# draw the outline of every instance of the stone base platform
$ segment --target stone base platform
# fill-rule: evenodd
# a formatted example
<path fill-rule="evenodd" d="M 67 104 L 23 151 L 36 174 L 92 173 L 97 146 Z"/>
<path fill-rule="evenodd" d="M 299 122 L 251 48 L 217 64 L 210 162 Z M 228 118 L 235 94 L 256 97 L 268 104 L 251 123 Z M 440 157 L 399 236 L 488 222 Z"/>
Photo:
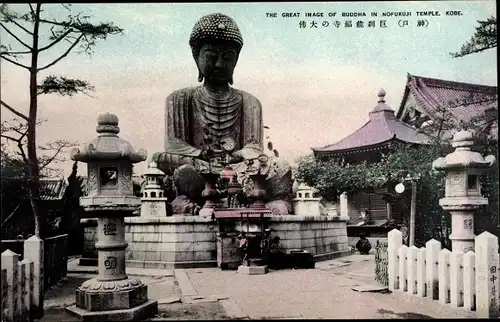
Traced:
<path fill-rule="evenodd" d="M 268 269 L 267 265 L 259 266 L 250 266 L 240 265 L 238 268 L 238 274 L 249 275 L 263 275 L 268 273 Z"/>
<path fill-rule="evenodd" d="M 139 280 L 135 278 L 128 278 L 116 281 L 103 281 L 93 278 L 83 283 L 76 291 L 76 306 L 88 311 L 95 311 L 114 310 L 129 309 L 140 305 L 148 300 L 147 295 L 147 287 Z"/>
<path fill-rule="evenodd" d="M 152 317 L 153 316 L 158 313 L 158 301 L 149 300 L 144 303 L 132 308 L 124 309 L 113 310 L 103 311 L 88 311 L 81 308 L 76 307 L 76 305 L 73 305 L 66 308 L 67 311 L 77 316 L 83 321 L 137 321 Z"/>

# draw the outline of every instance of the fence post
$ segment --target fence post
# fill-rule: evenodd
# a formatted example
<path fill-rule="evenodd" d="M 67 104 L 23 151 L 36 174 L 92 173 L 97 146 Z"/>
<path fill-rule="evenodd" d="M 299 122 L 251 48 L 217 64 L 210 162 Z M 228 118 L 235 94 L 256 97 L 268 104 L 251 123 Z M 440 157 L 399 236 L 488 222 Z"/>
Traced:
<path fill-rule="evenodd" d="M 6 322 L 17 321 L 19 320 L 20 309 L 19 305 L 18 292 L 18 257 L 19 255 L 9 250 L 5 250 L 1 255 L 1 263 L 2 268 L 6 269 L 7 273 L 7 282 L 6 284 L 8 288 L 7 303 L 7 316 L 5 320 Z"/>
<path fill-rule="evenodd" d="M 24 311 L 29 315 L 26 317 L 30 317 L 31 313 L 31 307 L 33 300 L 33 281 L 34 267 L 34 263 L 31 261 L 27 259 L 23 259 L 21 262 L 22 265 L 24 265 L 25 275 L 25 284 L 26 284 L 24 296 Z"/>
<path fill-rule="evenodd" d="M 434 239 L 430 239 L 426 244 L 426 276 L 427 284 L 426 282 L 427 290 L 427 297 L 435 300 L 438 299 L 438 283 L 439 279 L 438 270 L 439 255 L 441 248 L 441 243 Z"/>
<path fill-rule="evenodd" d="M 450 299 L 451 305 L 456 306 L 454 307 L 459 307 L 463 306 L 463 296 L 462 298 L 463 290 L 463 281 L 464 283 L 463 274 L 463 258 L 464 254 L 460 251 L 453 251 L 450 256 Z"/>
<path fill-rule="evenodd" d="M 417 261 L 418 249 L 417 247 L 413 245 L 408 249 L 407 258 L 407 266 L 408 282 L 407 286 L 408 290 L 408 293 L 412 295 L 417 293 Z"/>
<path fill-rule="evenodd" d="M 33 236 L 24 241 L 24 259 L 28 259 L 34 263 L 34 268 L 33 281 L 34 285 L 33 290 L 33 299 L 31 308 L 32 318 L 40 318 L 43 316 L 44 288 L 44 241 L 37 236 Z"/>
<path fill-rule="evenodd" d="M 475 238 L 475 256 L 476 278 L 476 314 L 477 318 L 498 318 L 499 311 L 498 308 L 498 290 L 499 286 L 498 275 L 499 258 L 498 253 L 498 238 L 490 233 L 488 232 L 484 232 Z"/>
<path fill-rule="evenodd" d="M 8 295 L 7 274 L 7 270 L 5 269 L 1 269 L 1 317 L 1 321 L 7 321 L 8 305 Z"/>
<path fill-rule="evenodd" d="M 464 303 L 464 308 L 471 311 L 475 309 L 475 296 L 476 292 L 475 290 L 476 286 L 475 275 L 475 255 L 473 251 L 468 251 L 464 256 L 464 272 L 463 270 L 464 278 L 464 293 L 463 297 Z"/>
<path fill-rule="evenodd" d="M 25 308 L 26 303 L 25 299 L 26 287 L 26 275 L 25 264 L 19 261 L 18 266 L 18 292 L 17 296 L 20 310 L 19 313 L 20 321 L 25 321 L 28 312 Z"/>
<path fill-rule="evenodd" d="M 442 249 L 439 254 L 439 263 L 438 267 L 439 275 L 439 280 L 438 284 L 439 290 L 439 303 L 446 304 L 450 302 L 450 265 L 449 267 L 450 260 L 450 256 L 451 252 L 447 249 Z"/>
<path fill-rule="evenodd" d="M 407 268 L 407 260 L 408 260 L 407 256 L 409 248 L 405 245 L 402 245 L 399 249 L 398 256 L 399 254 L 399 290 L 404 292 L 408 290 Z"/>
<path fill-rule="evenodd" d="M 399 289 L 399 282 L 398 278 L 399 270 L 399 266 L 398 251 L 402 244 L 402 233 L 396 229 L 392 229 L 388 234 L 388 278 L 389 282 L 388 288 L 392 291 Z"/>
<path fill-rule="evenodd" d="M 417 260 L 417 295 L 421 297 L 425 297 L 426 295 L 426 251 L 425 247 L 421 247 L 418 251 Z"/>

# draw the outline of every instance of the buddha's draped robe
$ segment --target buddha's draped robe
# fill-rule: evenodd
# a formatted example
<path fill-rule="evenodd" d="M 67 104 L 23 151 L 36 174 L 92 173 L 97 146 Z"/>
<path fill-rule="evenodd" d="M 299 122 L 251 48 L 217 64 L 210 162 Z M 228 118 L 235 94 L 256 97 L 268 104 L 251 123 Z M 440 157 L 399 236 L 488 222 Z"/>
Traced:
<path fill-rule="evenodd" d="M 252 95 L 243 91 L 231 88 L 227 94 L 221 95 L 210 93 L 202 86 L 182 89 L 175 91 L 167 97 L 165 119 L 165 152 L 155 156 L 165 173 L 170 174 L 181 164 L 193 164 L 192 158 L 198 158 L 204 145 L 204 131 L 208 130 L 210 136 L 214 142 L 227 136 L 232 136 L 236 143 L 235 151 L 241 150 L 247 145 L 258 147 L 262 152 L 263 142 L 262 108 L 260 101 Z M 242 152 L 244 158 L 256 158 L 258 154 L 255 149 L 244 148 Z M 209 123 L 213 124 L 210 128 Z"/>

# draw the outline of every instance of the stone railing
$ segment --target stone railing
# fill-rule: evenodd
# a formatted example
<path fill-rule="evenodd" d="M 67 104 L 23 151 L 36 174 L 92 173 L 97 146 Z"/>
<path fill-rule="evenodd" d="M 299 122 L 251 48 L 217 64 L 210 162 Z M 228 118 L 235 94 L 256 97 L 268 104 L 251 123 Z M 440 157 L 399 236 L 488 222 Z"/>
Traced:
<path fill-rule="evenodd" d="M 55 284 L 67 275 L 68 247 L 68 234 L 63 234 L 57 236 L 49 237 L 44 240 L 44 266 L 46 274 L 44 274 L 44 288 L 47 289 Z M 18 255 L 18 260 L 20 261 L 24 258 L 25 240 L 2 240 L 2 251 L 9 249 L 10 250 Z"/>
<path fill-rule="evenodd" d="M 1 311 L 2 321 L 8 322 L 15 321 L 31 321 L 31 312 L 34 296 L 34 262 L 30 260 L 26 259 L 19 261 L 19 255 L 9 250 L 5 250 L 1 255 L 1 283 L 2 287 Z"/>
<path fill-rule="evenodd" d="M 456 307 L 462 307 L 467 310 L 476 310 L 477 318 L 496 318 L 500 317 L 498 308 L 499 300 L 499 288 L 498 271 L 499 265 L 498 238 L 486 231 L 475 238 L 475 251 L 470 251 L 465 254 L 461 252 L 451 252 L 446 249 L 441 249 L 441 243 L 433 239 L 427 242 L 425 247 L 418 248 L 414 246 L 408 247 L 402 243 L 402 233 L 394 228 L 388 235 L 388 268 L 389 290 L 394 291 L 399 291 L 422 297 L 427 297 L 443 304 L 450 304 Z"/>

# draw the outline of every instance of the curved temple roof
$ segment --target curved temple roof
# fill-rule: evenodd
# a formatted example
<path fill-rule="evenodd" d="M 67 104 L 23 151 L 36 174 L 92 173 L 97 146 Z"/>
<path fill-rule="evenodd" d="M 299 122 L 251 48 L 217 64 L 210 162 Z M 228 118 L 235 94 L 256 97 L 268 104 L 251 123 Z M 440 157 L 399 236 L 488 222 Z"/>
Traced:
<path fill-rule="evenodd" d="M 348 150 L 354 150 L 365 147 L 370 147 L 386 143 L 393 140 L 405 142 L 409 143 L 424 144 L 429 141 L 429 137 L 411 126 L 401 121 L 396 118 L 394 112 L 389 106 L 384 103 L 385 92 L 382 88 L 379 93 L 379 98 L 378 103 L 375 107 L 369 114 L 370 120 L 356 131 L 350 135 L 339 141 L 337 143 L 318 148 L 311 148 L 315 153 L 330 152 L 340 152 Z"/>
<path fill-rule="evenodd" d="M 404 111 L 404 106 L 410 92 L 424 111 L 432 118 L 440 113 L 438 109 L 441 107 L 445 107 L 456 121 L 468 121 L 473 117 L 484 113 L 486 110 L 497 107 L 497 87 L 444 80 L 418 76 L 408 74 L 406 87 L 402 102 L 397 113 L 397 118 L 401 118 Z"/>

